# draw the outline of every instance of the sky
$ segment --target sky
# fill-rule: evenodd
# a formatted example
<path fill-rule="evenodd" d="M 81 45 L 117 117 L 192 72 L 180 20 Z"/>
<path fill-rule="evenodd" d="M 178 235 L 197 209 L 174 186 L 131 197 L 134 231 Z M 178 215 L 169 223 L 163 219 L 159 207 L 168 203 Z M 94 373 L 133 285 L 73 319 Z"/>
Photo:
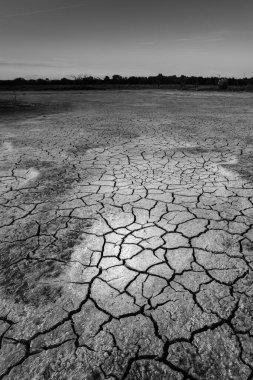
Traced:
<path fill-rule="evenodd" d="M 10 79 L 18 77 L 33 78 L 41 77 L 56 78 L 69 76 L 86 75 L 100 76 L 118 74 L 125 76 L 136 75 L 185 75 L 253 77 L 253 0 L 48 0 L 0 0 L 0 79 Z"/>

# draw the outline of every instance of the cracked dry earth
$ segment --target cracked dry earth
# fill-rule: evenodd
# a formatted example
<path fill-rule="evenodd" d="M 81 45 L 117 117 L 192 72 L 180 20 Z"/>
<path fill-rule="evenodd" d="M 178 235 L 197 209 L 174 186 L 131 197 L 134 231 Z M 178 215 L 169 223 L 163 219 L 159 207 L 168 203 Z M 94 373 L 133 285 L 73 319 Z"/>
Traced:
<path fill-rule="evenodd" d="M 1 229 L 0 281 L 1 291 L 0 318 L 0 379 L 23 380 L 64 379 L 68 380 L 193 379 L 253 379 L 252 293 L 253 289 L 253 169 L 252 94 L 175 93 L 157 90 L 153 91 L 38 94 L 32 96 L 73 103 L 71 110 L 54 114 L 15 117 L 1 120 Z"/>

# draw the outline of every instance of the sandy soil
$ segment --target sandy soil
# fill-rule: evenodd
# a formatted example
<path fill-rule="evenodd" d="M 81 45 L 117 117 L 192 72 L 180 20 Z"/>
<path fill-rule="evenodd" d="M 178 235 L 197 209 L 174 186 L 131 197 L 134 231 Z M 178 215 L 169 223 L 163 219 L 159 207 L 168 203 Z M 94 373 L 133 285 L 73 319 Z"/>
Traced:
<path fill-rule="evenodd" d="M 0 234 L 1 238 L 0 273 L 0 379 L 19 380 L 171 379 L 244 380 L 253 378 L 253 333 L 252 329 L 253 263 L 253 98 L 253 94 L 190 93 L 155 90 L 143 91 L 67 93 L 18 93 L 20 102 L 41 104 L 35 110 L 4 112 L 0 119 L 0 193 Z M 0 102 L 6 94 L 0 93 Z"/>

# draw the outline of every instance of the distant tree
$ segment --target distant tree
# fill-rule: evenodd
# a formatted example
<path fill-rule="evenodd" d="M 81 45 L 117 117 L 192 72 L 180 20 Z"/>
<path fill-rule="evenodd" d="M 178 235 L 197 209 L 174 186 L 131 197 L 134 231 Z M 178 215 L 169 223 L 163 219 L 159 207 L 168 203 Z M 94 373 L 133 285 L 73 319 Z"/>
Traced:
<path fill-rule="evenodd" d="M 157 82 L 159 88 L 162 83 L 163 83 L 164 77 L 162 73 L 159 73 L 157 76 Z"/>
<path fill-rule="evenodd" d="M 123 79 L 121 75 L 116 74 L 112 76 L 112 79 L 113 83 L 120 83 L 122 80 Z"/>
<path fill-rule="evenodd" d="M 111 82 L 110 81 L 110 80 L 109 76 L 105 76 L 104 78 L 104 82 L 107 83 Z"/>
<path fill-rule="evenodd" d="M 25 79 L 21 77 L 17 77 L 19 78 L 15 78 L 14 81 L 15 83 L 19 83 L 22 84 L 26 82 L 26 79 Z"/>
<path fill-rule="evenodd" d="M 61 78 L 60 82 L 62 83 L 60 84 L 67 84 L 71 82 L 71 80 L 70 79 L 63 77 L 65 78 Z"/>
<path fill-rule="evenodd" d="M 77 75 L 73 75 L 74 80 L 78 82 L 78 81 L 82 81 L 85 76 L 86 75 L 79 74 Z"/>
<path fill-rule="evenodd" d="M 128 83 L 134 85 L 139 84 L 140 80 L 140 78 L 133 76 L 132 76 L 128 78 L 127 81 Z"/>
<path fill-rule="evenodd" d="M 183 75 L 181 75 L 180 80 L 181 89 L 185 89 L 186 81 L 186 77 Z"/>
<path fill-rule="evenodd" d="M 226 90 L 228 87 L 228 80 L 225 78 L 220 78 L 218 82 L 218 89 L 221 90 Z"/>

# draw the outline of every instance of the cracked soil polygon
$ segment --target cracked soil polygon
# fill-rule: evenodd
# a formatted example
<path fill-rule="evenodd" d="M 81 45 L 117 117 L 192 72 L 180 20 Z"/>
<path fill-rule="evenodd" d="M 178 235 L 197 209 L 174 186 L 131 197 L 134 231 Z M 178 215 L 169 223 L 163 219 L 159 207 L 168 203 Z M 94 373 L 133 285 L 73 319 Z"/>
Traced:
<path fill-rule="evenodd" d="M 0 159 L 0 235 L 1 241 L 0 270 L 0 379 L 9 380 L 101 380 L 193 379 L 244 380 L 253 379 L 253 309 L 253 185 L 252 166 L 253 150 L 252 95 L 244 93 L 191 93 L 153 90 L 149 91 L 118 91 L 75 93 L 23 94 L 24 100 L 68 104 L 68 108 L 52 112 L 45 108 L 42 114 L 3 115 L 0 127 L 1 146 Z"/>

